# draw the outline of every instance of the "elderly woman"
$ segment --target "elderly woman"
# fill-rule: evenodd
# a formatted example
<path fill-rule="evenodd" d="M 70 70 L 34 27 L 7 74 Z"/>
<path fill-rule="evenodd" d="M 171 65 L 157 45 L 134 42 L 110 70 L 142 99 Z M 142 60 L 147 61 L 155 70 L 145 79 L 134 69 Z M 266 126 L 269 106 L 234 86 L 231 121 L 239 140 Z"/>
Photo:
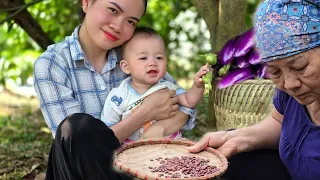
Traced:
<path fill-rule="evenodd" d="M 270 153 L 265 154 L 267 158 L 263 158 L 263 152 L 269 151 L 255 151 L 259 149 L 277 149 L 281 160 L 293 180 L 320 180 L 320 174 L 320 65 L 320 0 L 265 0 L 258 7 L 255 17 L 255 24 L 257 47 L 260 51 L 264 63 L 266 63 L 271 80 L 276 84 L 277 88 L 273 100 L 274 108 L 269 116 L 261 122 L 253 126 L 235 130 L 234 131 L 214 132 L 206 134 L 197 144 L 189 148 L 189 152 L 197 152 L 208 146 L 216 148 L 229 158 L 234 155 L 235 162 L 231 161 L 230 165 L 231 169 L 238 168 L 247 172 L 240 175 L 227 173 L 229 177 L 242 180 L 249 179 L 264 179 L 272 174 L 279 174 L 285 179 L 285 169 L 280 169 L 282 168 Z M 253 178 L 254 170 L 260 165 L 265 163 L 265 168 L 274 169 L 275 171 L 254 176 Z M 236 165 L 240 163 L 244 167 L 249 165 L 249 161 L 254 169 L 245 170 L 241 167 Z M 279 167 L 275 169 L 274 166 Z"/>

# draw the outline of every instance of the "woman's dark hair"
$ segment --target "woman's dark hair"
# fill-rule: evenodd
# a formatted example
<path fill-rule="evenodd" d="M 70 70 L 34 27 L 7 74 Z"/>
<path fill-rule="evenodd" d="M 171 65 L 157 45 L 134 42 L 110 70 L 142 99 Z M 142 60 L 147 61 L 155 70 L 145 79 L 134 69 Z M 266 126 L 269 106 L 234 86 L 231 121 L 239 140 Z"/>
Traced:
<path fill-rule="evenodd" d="M 79 12 L 79 18 L 81 22 L 84 20 L 86 14 L 87 13 L 83 12 L 82 7 L 80 7 Z M 144 0 L 145 4 L 145 7 L 143 15 L 144 15 L 146 11 L 147 5 L 148 0 Z M 93 3 L 97 0 L 92 0 L 92 4 Z M 81 4 L 81 1 L 80 2 Z"/>

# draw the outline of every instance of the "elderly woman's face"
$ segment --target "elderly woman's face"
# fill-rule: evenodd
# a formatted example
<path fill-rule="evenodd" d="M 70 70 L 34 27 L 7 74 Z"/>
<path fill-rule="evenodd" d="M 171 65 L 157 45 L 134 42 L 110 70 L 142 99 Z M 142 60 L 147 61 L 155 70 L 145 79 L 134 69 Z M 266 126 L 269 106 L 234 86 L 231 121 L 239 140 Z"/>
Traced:
<path fill-rule="evenodd" d="M 286 92 L 292 96 L 301 104 L 306 105 L 310 104 L 316 100 L 320 100 L 320 48 L 316 48 L 290 57 L 277 60 L 271 61 L 267 63 L 267 69 L 270 77 L 277 87 L 282 90 Z"/>

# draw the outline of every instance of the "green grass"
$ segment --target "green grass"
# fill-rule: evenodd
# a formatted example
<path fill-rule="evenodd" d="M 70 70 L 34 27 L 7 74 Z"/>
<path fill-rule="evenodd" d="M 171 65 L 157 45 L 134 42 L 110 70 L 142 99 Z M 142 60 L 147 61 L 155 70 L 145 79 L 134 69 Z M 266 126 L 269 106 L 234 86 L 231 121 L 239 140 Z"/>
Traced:
<path fill-rule="evenodd" d="M 10 115 L 4 115 L 0 116 L 0 179 L 34 179 L 35 175 L 41 172 L 45 171 L 47 160 L 47 155 L 49 151 L 50 146 L 52 142 L 52 138 L 51 133 L 41 130 L 46 126 L 42 117 L 41 113 L 38 111 L 31 111 L 31 108 L 23 108 L 23 110 L 20 110 Z"/>

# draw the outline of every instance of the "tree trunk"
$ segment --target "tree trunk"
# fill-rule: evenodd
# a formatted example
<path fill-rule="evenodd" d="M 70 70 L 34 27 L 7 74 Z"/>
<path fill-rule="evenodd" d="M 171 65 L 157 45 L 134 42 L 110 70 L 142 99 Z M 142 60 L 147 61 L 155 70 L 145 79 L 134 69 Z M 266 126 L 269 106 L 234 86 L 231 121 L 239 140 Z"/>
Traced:
<path fill-rule="evenodd" d="M 15 13 L 20 9 L 16 9 L 11 11 L 7 11 L 8 16 L 13 15 L 12 20 L 16 23 L 23 29 L 24 29 L 27 34 L 44 50 L 50 45 L 54 43 L 54 41 L 48 37 L 48 35 L 44 32 L 42 28 L 39 24 L 26 9 L 21 10 L 21 11 L 16 14 Z M 6 10 L 12 8 L 23 7 L 25 4 L 23 0 L 1 0 L 0 3 L 0 9 Z"/>
<path fill-rule="evenodd" d="M 214 37 L 217 37 L 218 27 L 217 29 L 219 22 L 218 23 L 219 11 L 219 0 L 193 0 L 193 4 L 194 4 L 199 14 L 201 15 L 205 22 L 210 33 L 210 41 L 213 52 L 216 48 L 216 38 Z M 229 1 L 231 0 L 227 0 Z"/>
<path fill-rule="evenodd" d="M 219 51 L 228 40 L 233 37 L 245 31 L 245 21 L 246 5 L 246 1 L 242 0 L 192 0 L 197 10 L 204 20 L 210 33 L 210 41 L 213 52 Z M 214 89 L 209 93 L 208 114 L 208 122 L 206 122 L 210 127 L 211 129 L 216 130 L 216 120 L 215 118 L 212 97 Z"/>

